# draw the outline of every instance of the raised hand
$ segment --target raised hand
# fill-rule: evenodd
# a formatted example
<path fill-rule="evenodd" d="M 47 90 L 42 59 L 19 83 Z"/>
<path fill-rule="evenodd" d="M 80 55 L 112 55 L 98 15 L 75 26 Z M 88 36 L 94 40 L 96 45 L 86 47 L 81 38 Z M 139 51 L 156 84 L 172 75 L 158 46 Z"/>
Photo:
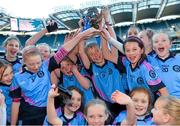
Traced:
<path fill-rule="evenodd" d="M 57 89 L 56 85 L 52 85 L 50 90 L 48 94 L 49 99 L 50 98 L 53 98 L 59 95 L 58 91 L 58 87 Z"/>
<path fill-rule="evenodd" d="M 122 105 L 127 105 L 131 103 L 132 103 L 132 99 L 127 95 L 117 90 L 116 91 L 112 93 L 111 99 L 115 102 Z"/>
<path fill-rule="evenodd" d="M 108 41 L 111 37 L 109 33 L 106 29 L 101 29 L 101 36 Z"/>
<path fill-rule="evenodd" d="M 82 37 L 81 40 L 85 40 L 93 36 L 98 35 L 100 34 L 100 30 L 96 29 L 92 27 L 93 28 L 90 28 L 80 33 Z"/>
<path fill-rule="evenodd" d="M 82 29 L 83 28 L 84 20 L 81 18 L 78 23 L 80 29 L 81 28 Z"/>
<path fill-rule="evenodd" d="M 102 11 L 102 14 L 105 21 L 105 22 L 109 22 L 110 20 L 110 12 L 107 6 L 106 5 Z"/>
<path fill-rule="evenodd" d="M 52 21 L 49 21 L 47 26 L 46 27 L 48 32 L 52 32 L 57 30 L 58 28 L 57 24 L 54 20 L 50 20 Z"/>

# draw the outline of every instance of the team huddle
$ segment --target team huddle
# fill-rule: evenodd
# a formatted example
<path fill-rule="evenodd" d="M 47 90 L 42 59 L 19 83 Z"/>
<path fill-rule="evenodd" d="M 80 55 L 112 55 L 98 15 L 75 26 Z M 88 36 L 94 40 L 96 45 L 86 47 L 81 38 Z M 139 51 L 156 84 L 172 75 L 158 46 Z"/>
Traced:
<path fill-rule="evenodd" d="M 6 39 L 3 43 L 6 52 L 3 59 L 0 60 L 0 114 L 0 125 L 122 125 L 120 126 L 135 125 L 180 125 L 180 56 L 169 51 L 172 43 L 166 33 L 154 33 L 149 29 L 140 31 L 133 25 L 128 31 L 126 40 L 121 43 L 122 40 L 116 35 L 113 28 L 110 23 L 109 12 L 106 8 L 102 13 L 102 21 L 99 22 L 98 29 L 92 27 L 84 30 L 82 26 L 75 32 L 69 34 L 65 37 L 63 45 L 58 48 L 57 52 L 52 52 L 48 44 L 44 43 L 37 44 L 38 40 L 43 37 L 46 33 L 57 30 L 57 24 L 53 21 L 49 23 L 47 27 L 34 35 L 26 41 L 26 44 L 22 51 L 22 59 L 17 58 L 20 50 L 20 42 L 17 37 L 11 36 Z M 60 85 L 72 93 L 70 97 L 59 97 L 61 93 L 57 87 Z M 101 42 L 91 41 L 87 41 L 91 38 L 97 38 L 93 36 L 98 36 Z"/>

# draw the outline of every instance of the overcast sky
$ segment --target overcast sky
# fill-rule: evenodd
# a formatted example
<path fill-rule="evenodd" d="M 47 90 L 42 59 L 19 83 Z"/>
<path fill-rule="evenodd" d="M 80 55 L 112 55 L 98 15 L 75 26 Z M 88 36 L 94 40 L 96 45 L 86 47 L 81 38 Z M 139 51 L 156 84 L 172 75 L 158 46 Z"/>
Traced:
<path fill-rule="evenodd" d="M 0 0 L 0 7 L 2 7 L 6 9 L 7 13 L 11 15 L 16 17 L 29 18 L 47 18 L 49 14 L 53 12 L 55 7 L 67 5 L 74 5 L 72 6 L 76 9 L 80 8 L 80 3 L 84 3 L 88 1 L 97 1 L 95 0 Z M 105 5 L 109 2 L 110 3 L 114 2 L 131 1 L 138 1 L 136 0 L 96 0 L 99 1 L 104 5 Z"/>
<path fill-rule="evenodd" d="M 0 0 L 0 7 L 5 8 L 8 13 L 14 16 L 18 17 L 22 17 L 27 18 L 25 17 L 36 18 L 44 18 L 48 17 L 48 13 L 49 15 L 53 10 L 52 8 L 59 6 L 67 5 L 68 4 L 72 4 L 72 2 L 74 6 L 78 6 L 79 3 L 77 2 L 87 1 L 89 0 Z"/>

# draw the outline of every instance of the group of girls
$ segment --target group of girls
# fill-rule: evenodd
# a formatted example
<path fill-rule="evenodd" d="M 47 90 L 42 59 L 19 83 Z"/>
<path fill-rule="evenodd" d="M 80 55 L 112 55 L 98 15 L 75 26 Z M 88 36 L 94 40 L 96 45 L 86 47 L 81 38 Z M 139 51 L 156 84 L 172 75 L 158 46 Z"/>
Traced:
<path fill-rule="evenodd" d="M 22 62 L 17 57 L 20 47 L 20 43 L 16 37 L 10 37 L 5 40 L 4 45 L 6 52 L 4 59 L 0 60 L 0 111 L 5 111 L 1 108 L 6 108 L 6 114 L 2 114 L 3 118 L 0 118 L 0 124 L 10 124 L 14 125 L 18 124 L 27 125 L 101 125 L 109 124 L 116 125 L 176 125 L 180 124 L 180 65 L 178 64 L 180 59 L 178 55 L 173 54 L 169 51 L 171 44 L 167 34 L 163 33 L 154 34 L 149 30 L 139 32 L 133 26 L 128 32 L 128 36 L 123 44 L 118 41 L 109 19 L 109 12 L 106 8 L 103 12 L 103 21 L 99 23 L 99 29 L 90 28 L 84 31 L 81 29 L 74 33 L 67 36 L 64 43 L 56 53 L 52 53 L 49 46 L 45 43 L 35 45 L 40 38 L 47 33 L 57 29 L 57 24 L 50 21 L 49 26 L 27 40 L 26 45 L 23 49 L 22 54 Z M 72 95 L 70 99 L 59 101 L 56 99 L 59 95 L 57 85 L 61 85 L 71 91 Z M 96 43 L 88 43 L 86 40 L 97 34 L 101 36 L 101 47 Z M 63 102 L 63 105 L 56 105 Z"/>

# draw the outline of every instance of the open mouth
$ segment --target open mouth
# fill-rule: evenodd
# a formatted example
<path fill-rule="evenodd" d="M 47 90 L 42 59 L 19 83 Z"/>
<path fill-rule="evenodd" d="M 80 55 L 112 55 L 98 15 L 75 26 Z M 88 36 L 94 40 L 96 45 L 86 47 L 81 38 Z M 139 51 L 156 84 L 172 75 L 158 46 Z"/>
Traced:
<path fill-rule="evenodd" d="M 71 104 L 70 107 L 75 110 L 79 108 L 77 107 L 79 106 Z"/>
<path fill-rule="evenodd" d="M 129 57 L 130 62 L 131 61 L 134 61 L 136 58 L 136 56 L 133 56 Z"/>
<path fill-rule="evenodd" d="M 72 75 L 72 71 L 68 71 L 67 73 L 68 75 Z"/>
<path fill-rule="evenodd" d="M 166 49 L 163 47 L 159 48 L 158 49 L 159 52 L 162 52 Z"/>
<path fill-rule="evenodd" d="M 10 52 L 12 55 L 16 55 L 17 52 L 15 51 L 11 51 Z"/>
<path fill-rule="evenodd" d="M 143 108 L 134 108 L 138 111 L 143 111 Z"/>

